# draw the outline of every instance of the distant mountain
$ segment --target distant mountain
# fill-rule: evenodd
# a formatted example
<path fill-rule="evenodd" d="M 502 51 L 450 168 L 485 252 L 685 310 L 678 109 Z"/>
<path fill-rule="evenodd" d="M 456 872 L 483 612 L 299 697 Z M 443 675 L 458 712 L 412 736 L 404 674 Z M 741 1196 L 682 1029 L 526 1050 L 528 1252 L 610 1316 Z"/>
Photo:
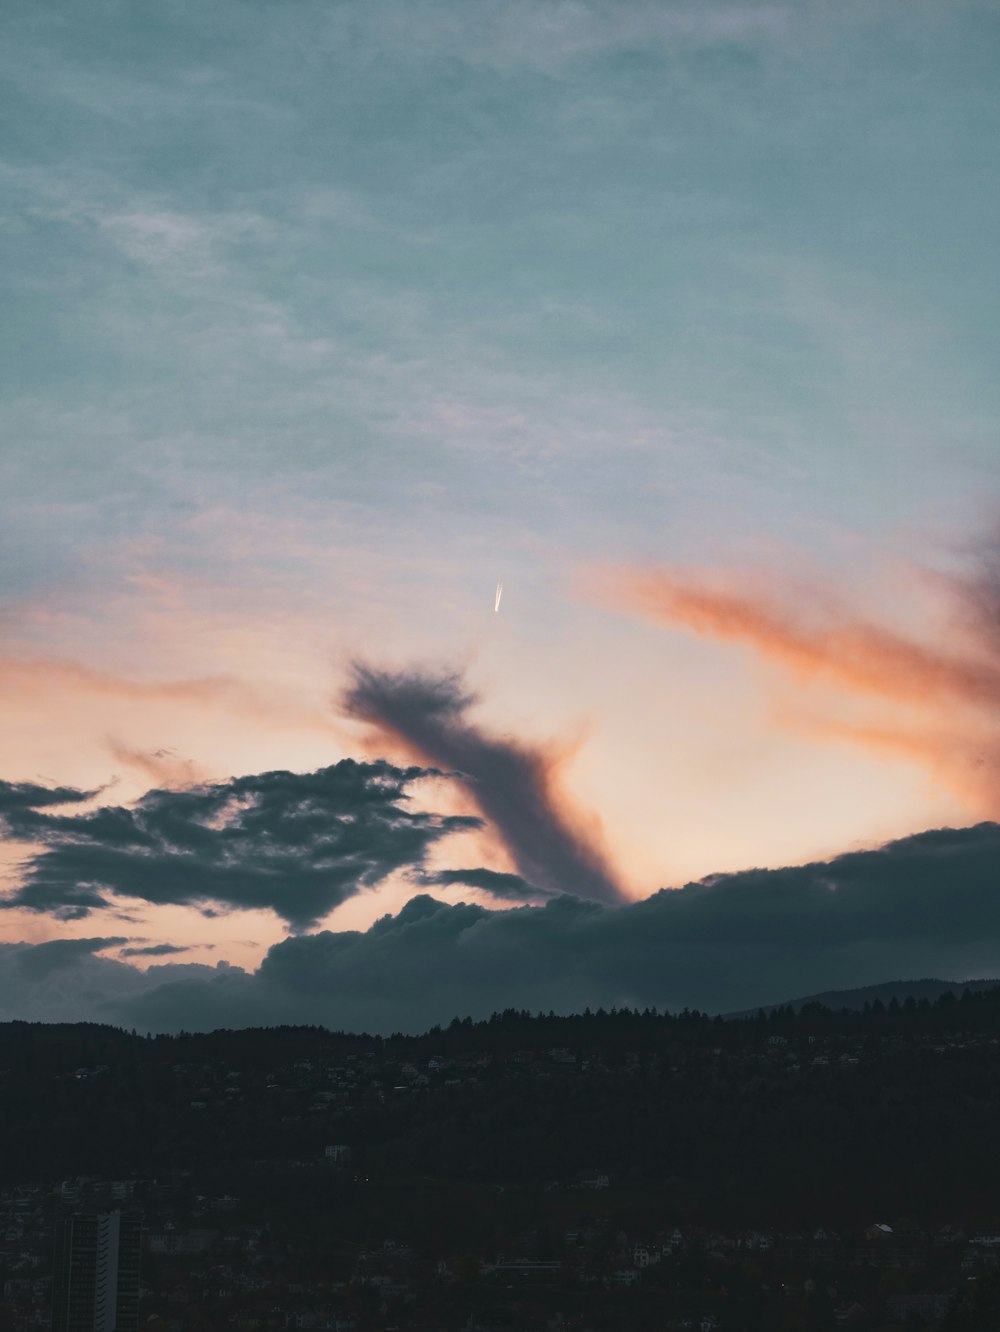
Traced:
<path fill-rule="evenodd" d="M 830 1009 L 862 1009 L 866 1003 L 873 1003 L 876 999 L 887 1005 L 893 998 L 901 1002 L 907 998 L 937 1000 L 943 993 L 952 992 L 959 998 L 964 990 L 981 991 L 1000 987 L 1000 978 L 987 978 L 953 981 L 930 978 L 908 981 L 889 981 L 855 989 L 828 991 L 790 1000 L 784 1003 L 764 1006 L 763 1011 L 767 1013 L 789 1005 L 798 1012 L 807 1003 L 819 1003 Z M 753 1016 L 760 1009 L 751 1009 L 725 1014 L 730 1018 Z"/>

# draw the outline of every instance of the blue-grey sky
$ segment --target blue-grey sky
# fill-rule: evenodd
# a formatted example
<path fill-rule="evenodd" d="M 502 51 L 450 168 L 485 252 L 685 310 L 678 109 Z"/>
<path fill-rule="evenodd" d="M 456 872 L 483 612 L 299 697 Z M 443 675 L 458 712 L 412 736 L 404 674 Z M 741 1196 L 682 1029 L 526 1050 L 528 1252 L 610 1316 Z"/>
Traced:
<path fill-rule="evenodd" d="M 317 770 L 348 756 L 435 762 L 407 729 L 342 706 L 357 656 L 381 669 L 460 673 L 478 698 L 478 725 L 527 747 L 528 760 L 492 747 L 586 838 L 604 882 L 635 898 L 713 871 L 797 863 L 1000 810 L 995 721 L 979 723 L 993 685 L 938 689 L 992 663 L 979 595 L 996 531 L 1000 338 L 1000 11 L 992 0 L 731 0 L 388 0 L 7 2 L 0 48 L 0 328 L 0 677 L 9 759 L 0 779 L 111 788 L 125 802 L 146 789 L 282 769 Z M 145 940 L 204 938 L 243 962 L 282 931 L 274 912 L 246 926 L 164 904 L 142 916 Z M 486 824 L 437 869 L 521 874 L 518 834 Z M 359 926 L 407 899 L 412 882 L 337 909 Z M 11 910 L 6 939 L 95 931 Z M 635 598 L 636 571 L 654 567 L 670 582 L 668 601 Z M 677 581 L 739 602 L 678 602 Z M 470 815 L 460 793 L 428 809 Z"/>
<path fill-rule="evenodd" d="M 419 545 L 431 519 L 502 533 L 537 529 L 574 545 L 587 530 L 613 551 L 665 554 L 712 546 L 711 524 L 788 534 L 827 524 L 880 530 L 974 494 L 995 462 L 1000 15 L 993 4 L 375 3 L 12 5 L 6 7 L 3 181 L 5 205 L 5 496 L 17 503 L 7 577 L 12 593 L 73 571 L 81 543 L 173 533 L 212 504 L 266 509 L 332 504 L 361 524 L 390 522 Z"/>

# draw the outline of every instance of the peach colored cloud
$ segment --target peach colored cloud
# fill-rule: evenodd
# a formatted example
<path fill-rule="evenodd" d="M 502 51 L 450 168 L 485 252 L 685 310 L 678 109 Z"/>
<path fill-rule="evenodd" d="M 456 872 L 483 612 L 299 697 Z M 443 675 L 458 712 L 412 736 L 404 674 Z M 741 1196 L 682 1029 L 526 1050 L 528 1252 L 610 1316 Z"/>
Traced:
<path fill-rule="evenodd" d="M 174 679 L 149 679 L 43 656 L 0 656 L 0 727 L 5 732 L 7 769 L 30 776 L 70 757 L 74 782 L 98 786 L 108 778 L 108 753 L 135 776 L 169 786 L 240 770 L 249 765 L 290 761 L 317 764 L 344 751 L 344 730 L 330 715 L 318 688 L 315 700 L 295 689 L 295 681 L 250 680 L 230 673 Z"/>
<path fill-rule="evenodd" d="M 54 693 L 78 697 L 89 695 L 132 702 L 152 700 L 198 704 L 243 714 L 258 722 L 272 725 L 307 724 L 337 733 L 336 725 L 319 711 L 298 706 L 287 699 L 267 698 L 234 675 L 224 674 L 168 681 L 140 681 L 117 673 L 93 669 L 69 660 L 43 657 L 0 657 L 0 692 L 16 692 L 24 699 L 51 699 Z"/>
<path fill-rule="evenodd" d="M 803 701 L 809 685 L 824 684 L 845 700 L 867 706 L 861 717 L 818 717 L 806 708 L 782 703 L 780 719 L 815 738 L 842 740 L 914 760 L 951 788 L 978 813 L 1000 817 L 1000 661 L 992 627 L 968 623 L 969 597 L 959 588 L 966 617 L 965 634 L 936 632 L 951 643 L 948 649 L 835 607 L 822 592 L 789 594 L 785 602 L 745 580 L 689 569 L 624 569 L 606 576 L 603 586 L 609 603 L 655 623 L 686 629 L 700 636 L 745 646 L 789 673 L 801 688 Z"/>
<path fill-rule="evenodd" d="M 113 736 L 108 736 L 108 749 L 116 760 L 161 788 L 182 788 L 208 780 L 211 774 L 194 760 L 178 755 L 173 749 L 161 747 L 154 750 L 142 750 L 129 747 Z"/>

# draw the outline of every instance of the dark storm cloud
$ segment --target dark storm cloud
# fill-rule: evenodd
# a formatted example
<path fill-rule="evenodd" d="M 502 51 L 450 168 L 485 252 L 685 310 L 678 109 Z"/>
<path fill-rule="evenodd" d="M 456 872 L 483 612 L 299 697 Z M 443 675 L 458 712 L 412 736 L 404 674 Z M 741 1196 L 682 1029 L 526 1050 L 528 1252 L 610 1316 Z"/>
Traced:
<path fill-rule="evenodd" d="M 470 722 L 466 714 L 475 698 L 463 689 L 459 675 L 381 671 L 356 662 L 353 684 L 343 699 L 349 713 L 396 738 L 430 764 L 458 770 L 468 779 L 468 791 L 483 815 L 496 827 L 522 878 L 548 893 L 566 892 L 605 903 L 621 901 L 622 893 L 594 837 L 577 825 L 559 800 L 555 777 L 558 756 L 543 746 L 531 747 L 511 739 L 491 736 Z"/>
<path fill-rule="evenodd" d="M 461 885 L 483 890 L 500 899 L 524 902 L 552 895 L 529 883 L 519 875 L 494 871 L 486 868 L 443 870 L 422 875 L 421 879 L 426 885 L 449 886 Z"/>
<path fill-rule="evenodd" d="M 567 1012 L 602 1005 L 695 1007 L 714 1012 L 746 1009 L 828 989 L 842 989 L 898 978 L 987 976 L 1000 974 L 1000 826 L 988 822 L 971 828 L 939 830 L 806 866 L 723 875 L 616 908 L 568 896 L 505 911 L 467 904 L 449 905 L 422 894 L 366 931 L 320 932 L 274 945 L 254 975 L 221 972 L 149 986 L 121 1003 L 119 1021 L 151 1029 L 314 1021 L 333 1027 L 381 1031 L 423 1029 L 459 1014 L 483 1015 L 510 1006 Z"/>
<path fill-rule="evenodd" d="M 22 866 L 21 887 L 2 904 L 74 919 L 109 905 L 112 895 L 131 896 L 151 903 L 272 909 L 297 929 L 309 926 L 347 898 L 401 868 L 420 867 L 430 846 L 452 831 L 478 825 L 478 820 L 415 812 L 405 808 L 408 785 L 428 774 L 422 769 L 348 760 L 310 774 L 275 771 L 182 790 L 151 790 L 132 807 L 106 806 L 85 814 L 49 815 L 38 810 L 46 803 L 44 789 L 34 788 L 16 805 L 8 836 L 28 836 L 43 848 Z"/>

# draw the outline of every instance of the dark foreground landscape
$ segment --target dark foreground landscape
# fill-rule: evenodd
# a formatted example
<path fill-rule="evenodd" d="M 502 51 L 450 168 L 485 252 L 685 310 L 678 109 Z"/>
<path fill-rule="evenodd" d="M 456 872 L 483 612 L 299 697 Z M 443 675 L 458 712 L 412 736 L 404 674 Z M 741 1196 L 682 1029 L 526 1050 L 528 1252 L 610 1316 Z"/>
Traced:
<path fill-rule="evenodd" d="M 117 1212 L 142 1226 L 140 1326 L 149 1329 L 456 1329 L 521 1332 L 615 1329 L 1000 1329 L 1000 988 L 835 1011 L 816 1003 L 734 1019 L 622 1011 L 558 1018 L 509 1011 L 478 1024 L 466 1019 L 418 1037 L 379 1038 L 298 1027 L 153 1037 L 98 1025 L 0 1025 L 0 1256 L 3 1283 L 0 1328 L 31 1329 L 51 1325 L 54 1238 L 64 1218 Z"/>

